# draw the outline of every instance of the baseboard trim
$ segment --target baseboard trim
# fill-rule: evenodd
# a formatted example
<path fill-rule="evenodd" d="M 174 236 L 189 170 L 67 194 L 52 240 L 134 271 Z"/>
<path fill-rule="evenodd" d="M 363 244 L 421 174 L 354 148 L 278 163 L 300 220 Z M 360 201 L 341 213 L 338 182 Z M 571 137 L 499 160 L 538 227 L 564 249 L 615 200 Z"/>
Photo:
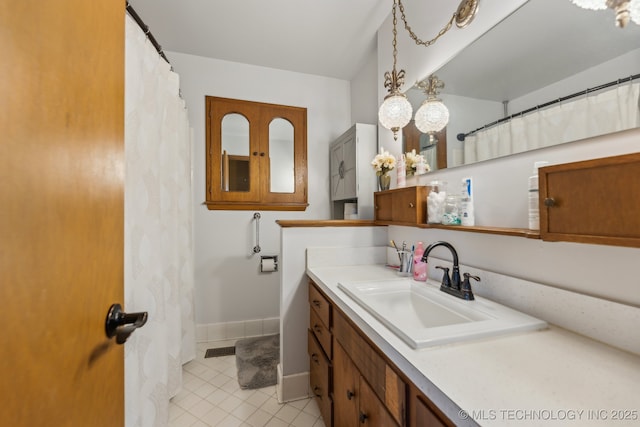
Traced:
<path fill-rule="evenodd" d="M 276 390 L 279 403 L 291 402 L 292 401 L 309 398 L 311 396 L 309 392 L 309 372 L 305 372 L 286 376 L 283 376 L 281 364 L 277 364 L 277 385 Z"/>
<path fill-rule="evenodd" d="M 196 342 L 206 342 L 230 340 L 269 335 L 280 333 L 280 319 L 276 317 L 272 318 L 258 319 L 210 324 L 196 324 Z"/>

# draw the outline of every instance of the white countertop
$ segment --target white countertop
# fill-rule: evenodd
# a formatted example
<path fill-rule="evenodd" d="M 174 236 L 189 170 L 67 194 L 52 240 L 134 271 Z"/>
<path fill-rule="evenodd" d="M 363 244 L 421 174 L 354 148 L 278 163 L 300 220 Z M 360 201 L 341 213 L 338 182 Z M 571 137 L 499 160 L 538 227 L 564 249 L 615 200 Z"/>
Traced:
<path fill-rule="evenodd" d="M 334 267 L 315 266 L 307 267 L 307 273 L 320 287 L 389 358 L 399 369 L 457 425 L 510 426 L 640 426 L 640 356 L 610 346 L 552 325 L 548 329 L 444 345 L 417 350 L 410 347 L 337 287 L 339 281 L 360 281 L 398 277 L 395 271 L 380 265 L 350 265 Z"/>

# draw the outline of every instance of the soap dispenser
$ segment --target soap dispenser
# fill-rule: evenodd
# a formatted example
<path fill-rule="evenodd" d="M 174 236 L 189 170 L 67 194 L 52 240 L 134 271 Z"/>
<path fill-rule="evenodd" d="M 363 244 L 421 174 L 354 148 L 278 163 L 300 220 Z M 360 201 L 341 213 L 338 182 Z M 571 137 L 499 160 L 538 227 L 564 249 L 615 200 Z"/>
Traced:
<path fill-rule="evenodd" d="M 413 262 L 413 279 L 417 281 L 426 281 L 427 277 L 427 263 L 422 261 L 422 257 L 424 253 L 424 249 L 423 242 L 418 242 L 414 253 Z"/>

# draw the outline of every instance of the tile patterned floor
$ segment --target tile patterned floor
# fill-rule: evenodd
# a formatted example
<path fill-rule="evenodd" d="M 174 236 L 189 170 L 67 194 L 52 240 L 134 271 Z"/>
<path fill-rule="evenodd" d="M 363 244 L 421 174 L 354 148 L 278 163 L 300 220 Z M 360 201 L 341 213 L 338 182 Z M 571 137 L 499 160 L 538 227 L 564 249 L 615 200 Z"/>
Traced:
<path fill-rule="evenodd" d="M 227 356 L 204 358 L 206 349 L 234 345 L 235 341 L 219 341 L 207 343 L 198 343 L 196 359 L 183 366 L 183 390 L 170 402 L 169 427 L 324 427 L 317 404 L 313 399 L 305 399 L 283 404 L 278 404 L 275 386 L 254 390 L 243 390 L 238 386 L 235 356 Z"/>

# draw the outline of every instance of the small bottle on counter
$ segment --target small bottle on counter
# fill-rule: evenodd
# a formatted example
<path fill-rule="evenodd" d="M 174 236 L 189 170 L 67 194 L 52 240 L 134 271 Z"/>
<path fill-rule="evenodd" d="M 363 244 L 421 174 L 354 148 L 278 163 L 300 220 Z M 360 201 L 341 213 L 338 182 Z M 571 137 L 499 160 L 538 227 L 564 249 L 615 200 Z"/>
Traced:
<path fill-rule="evenodd" d="M 414 253 L 413 264 L 413 279 L 417 281 L 426 281 L 427 277 L 427 263 L 422 262 L 422 257 L 424 253 L 424 249 L 423 242 L 418 242 Z"/>

